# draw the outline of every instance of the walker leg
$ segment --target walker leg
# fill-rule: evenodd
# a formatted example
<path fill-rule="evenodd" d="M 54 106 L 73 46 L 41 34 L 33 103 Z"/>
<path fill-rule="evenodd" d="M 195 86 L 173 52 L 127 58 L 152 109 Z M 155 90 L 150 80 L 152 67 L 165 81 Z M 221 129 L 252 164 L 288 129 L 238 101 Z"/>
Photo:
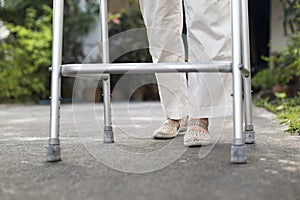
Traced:
<path fill-rule="evenodd" d="M 241 7 L 240 0 L 232 0 L 232 44 L 233 42 L 232 49 L 233 47 L 232 53 L 233 53 L 232 57 L 233 63 L 232 61 L 233 75 L 233 104 L 234 112 L 233 110 L 234 130 L 234 137 L 233 144 L 231 148 L 231 163 L 246 163 L 247 161 L 246 146 L 245 148 L 242 126 L 243 122 L 242 111 L 242 75 L 240 70 L 241 60 L 241 28 L 240 11 L 239 13 Z"/>
<path fill-rule="evenodd" d="M 231 163 L 236 164 L 243 164 L 247 162 L 247 150 L 245 145 L 237 146 L 239 145 L 232 145 L 231 150 Z"/>
<path fill-rule="evenodd" d="M 233 76 L 234 76 L 233 82 L 234 92 L 233 100 L 234 104 L 234 137 L 233 144 L 231 148 L 231 162 L 234 163 L 246 163 L 247 161 L 247 150 L 244 141 L 243 133 L 242 128 L 242 124 L 243 119 L 242 114 L 242 89 L 241 91 L 242 85 L 242 78 L 240 74 L 240 73 L 235 74 L 234 72 Z M 237 73 L 240 70 L 236 70 Z"/>
<path fill-rule="evenodd" d="M 250 54 L 249 27 L 248 6 L 248 0 L 244 0 L 241 2 L 242 16 L 242 53 L 242 60 L 245 68 L 249 69 L 249 76 L 243 78 L 244 86 L 245 118 L 245 129 L 244 127 L 245 143 L 247 144 L 251 144 L 255 143 L 253 122 L 252 117 L 252 105 L 251 84 L 251 71 Z"/>
<path fill-rule="evenodd" d="M 63 19 L 63 13 L 64 1 L 60 0 L 58 1 L 53 1 L 53 33 L 52 56 L 52 63 L 51 72 L 52 70 L 51 79 L 51 99 L 50 122 L 50 130 L 49 145 L 47 151 L 47 162 L 56 162 L 61 161 L 61 156 L 59 134 L 60 108 L 61 92 L 61 76 L 60 72 L 62 52 L 62 41 Z"/>
<path fill-rule="evenodd" d="M 103 80 L 103 89 L 104 109 L 104 133 L 103 138 L 104 143 L 113 143 L 114 141 L 112 125 L 111 114 L 111 97 L 110 84 L 110 80 L 109 78 L 105 80 Z M 101 44 L 102 50 L 102 62 L 105 63 L 109 63 L 109 46 L 108 31 L 108 27 L 107 4 L 107 0 L 100 0 L 100 11 L 101 31 L 101 38 L 102 46 Z"/>
<path fill-rule="evenodd" d="M 104 143 L 114 143 L 114 137 L 113 133 L 111 115 L 111 111 L 110 86 L 110 81 L 108 78 L 107 80 L 103 80 L 103 87 L 104 109 L 104 136 L 103 134 Z"/>
<path fill-rule="evenodd" d="M 244 131 L 245 137 L 245 144 L 254 144 L 255 142 L 255 131 L 253 130 L 253 126 L 250 128 L 248 128 L 252 130 L 246 130 Z"/>
<path fill-rule="evenodd" d="M 56 145 L 50 145 L 50 142 L 49 145 L 47 149 L 47 161 L 50 162 L 57 162 L 61 161 L 61 152 L 60 145 L 58 144 Z M 59 143 L 59 141 L 57 142 Z"/>
<path fill-rule="evenodd" d="M 248 78 L 244 78 L 244 93 L 245 111 L 245 125 L 244 129 L 245 141 L 246 144 L 251 144 L 255 143 L 255 133 L 253 124 L 252 111 L 252 104 L 251 85 L 251 77 L 246 77 Z"/>

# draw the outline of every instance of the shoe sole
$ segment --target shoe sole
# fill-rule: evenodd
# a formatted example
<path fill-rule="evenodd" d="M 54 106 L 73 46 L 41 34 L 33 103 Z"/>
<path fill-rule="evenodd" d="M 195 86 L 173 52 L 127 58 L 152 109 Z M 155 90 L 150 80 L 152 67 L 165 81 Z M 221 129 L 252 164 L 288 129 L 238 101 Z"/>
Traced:
<path fill-rule="evenodd" d="M 207 146 L 211 144 L 211 142 L 209 141 L 187 141 L 189 142 L 185 141 L 184 142 L 184 146 L 187 147 L 192 147 Z"/>
<path fill-rule="evenodd" d="M 154 135 L 153 138 L 156 139 L 172 139 L 176 137 L 176 135 L 174 136 L 170 136 L 158 135 Z"/>

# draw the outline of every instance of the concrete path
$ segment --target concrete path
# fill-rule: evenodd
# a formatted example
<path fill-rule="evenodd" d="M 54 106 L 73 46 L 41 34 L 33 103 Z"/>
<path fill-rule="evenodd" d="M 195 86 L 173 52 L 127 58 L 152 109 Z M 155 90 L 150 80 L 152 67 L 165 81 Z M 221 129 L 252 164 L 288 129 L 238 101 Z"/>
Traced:
<path fill-rule="evenodd" d="M 230 163 L 230 150 L 232 138 L 232 122 L 231 118 L 212 120 L 210 130 L 215 142 L 212 146 L 201 148 L 184 148 L 182 144 L 182 134 L 171 140 L 151 140 L 151 133 L 162 121 L 162 111 L 158 103 L 114 103 L 113 108 L 115 138 L 116 142 L 111 145 L 103 144 L 101 135 L 103 126 L 102 105 L 85 104 L 67 105 L 62 105 L 61 114 L 61 135 L 62 161 L 57 163 L 46 163 L 46 151 L 49 129 L 49 106 L 30 106 L 0 105 L 0 200 L 29 199 L 46 200 L 50 199 L 83 200 L 89 199 L 102 200 L 110 199 L 135 200 L 159 200 L 220 199 L 224 200 L 247 199 L 274 199 L 295 200 L 300 198 L 300 137 L 291 136 L 284 132 L 286 127 L 279 124 L 274 115 L 260 108 L 254 108 L 254 119 L 256 134 L 256 144 L 248 145 L 248 164 L 235 165 Z"/>

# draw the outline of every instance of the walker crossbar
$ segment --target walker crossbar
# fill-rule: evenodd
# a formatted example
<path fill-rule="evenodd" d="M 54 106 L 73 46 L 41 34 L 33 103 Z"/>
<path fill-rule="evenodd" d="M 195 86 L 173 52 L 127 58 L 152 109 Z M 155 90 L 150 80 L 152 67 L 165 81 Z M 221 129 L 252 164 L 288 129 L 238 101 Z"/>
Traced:
<path fill-rule="evenodd" d="M 217 72 L 228 73 L 232 72 L 232 64 L 229 62 L 212 62 L 208 63 L 120 63 L 104 64 L 100 63 L 94 64 L 70 64 L 62 65 L 61 72 L 62 76 L 74 76 L 82 74 L 121 74 L 125 73 L 130 74 L 155 73 L 161 73 L 184 72 Z"/>
<path fill-rule="evenodd" d="M 232 73 L 233 81 L 233 143 L 231 147 L 231 163 L 247 163 L 247 156 L 245 143 L 254 143 L 254 128 L 252 120 L 251 74 L 250 59 L 249 25 L 248 18 L 248 0 L 231 0 L 232 40 L 232 61 L 216 61 L 208 63 L 132 63 L 115 63 L 111 64 L 109 60 L 109 53 L 107 9 L 107 0 L 100 0 L 101 40 L 102 63 L 92 64 L 70 64 L 62 65 L 62 49 L 63 27 L 63 14 L 64 0 L 53 0 L 53 33 L 51 79 L 51 102 L 50 123 L 49 146 L 47 152 L 47 161 L 52 162 L 56 162 L 61 160 L 59 133 L 61 90 L 61 76 L 86 76 L 103 80 L 104 124 L 103 143 L 114 143 L 111 115 L 110 84 L 110 74 L 120 74 L 127 73 L 131 74 L 152 73 L 192 72 L 211 72 Z M 244 90 L 244 104 L 242 96 Z M 243 119 L 245 127 L 243 133 Z M 245 115 L 243 116 L 243 110 L 245 110 Z"/>

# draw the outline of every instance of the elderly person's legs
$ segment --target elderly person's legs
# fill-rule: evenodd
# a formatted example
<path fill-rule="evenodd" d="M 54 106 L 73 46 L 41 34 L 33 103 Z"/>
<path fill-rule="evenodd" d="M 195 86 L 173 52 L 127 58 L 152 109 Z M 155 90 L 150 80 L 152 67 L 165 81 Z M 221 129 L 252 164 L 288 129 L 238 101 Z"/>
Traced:
<path fill-rule="evenodd" d="M 140 0 L 140 5 L 147 31 L 148 39 L 149 39 L 150 53 L 154 63 L 163 62 L 185 62 L 185 52 L 182 37 L 183 17 L 182 4 L 182 0 Z M 173 73 L 171 74 L 156 74 L 156 78 L 157 78 L 161 102 L 167 119 L 160 128 L 154 131 L 154 138 L 172 138 L 176 136 L 181 123 L 180 119 L 184 119 L 187 115 L 187 88 L 186 73 Z"/>
<path fill-rule="evenodd" d="M 189 58 L 189 62 L 225 60 L 231 60 L 231 34 L 230 11 L 230 0 L 208 0 L 185 0 L 185 4 L 188 36 Z M 210 137 L 208 134 L 208 119 L 214 117 L 231 115 L 232 109 L 232 104 L 231 93 L 232 89 L 231 78 L 231 74 L 203 73 L 188 73 L 188 87 L 189 109 L 188 113 L 190 118 L 189 121 L 188 130 L 184 137 L 184 146 L 195 146 L 209 144 L 210 142 Z"/>
<path fill-rule="evenodd" d="M 230 37 L 231 33 L 230 14 L 230 0 L 185 0 L 186 17 L 187 23 L 189 58 L 189 62 L 200 62 L 220 60 L 230 60 L 231 56 L 231 42 Z M 184 138 L 184 145 L 189 146 L 205 145 L 211 141 L 208 132 L 208 122 L 209 118 L 214 117 L 230 115 L 232 110 L 231 88 L 231 74 L 224 74 L 189 73 L 188 90 L 189 109 L 188 114 L 190 118 L 188 130 Z M 150 52 L 154 62 L 184 62 L 184 49 L 181 35 L 182 27 L 182 7 L 181 0 L 141 0 L 141 7 L 147 28 L 150 45 Z M 168 138 L 175 136 L 169 132 L 175 133 L 179 126 L 178 120 L 185 116 L 184 104 L 186 95 L 185 84 L 186 82 L 184 74 L 157 74 L 161 100 L 168 120 L 160 129 L 156 131 L 154 136 L 157 135 Z"/>

